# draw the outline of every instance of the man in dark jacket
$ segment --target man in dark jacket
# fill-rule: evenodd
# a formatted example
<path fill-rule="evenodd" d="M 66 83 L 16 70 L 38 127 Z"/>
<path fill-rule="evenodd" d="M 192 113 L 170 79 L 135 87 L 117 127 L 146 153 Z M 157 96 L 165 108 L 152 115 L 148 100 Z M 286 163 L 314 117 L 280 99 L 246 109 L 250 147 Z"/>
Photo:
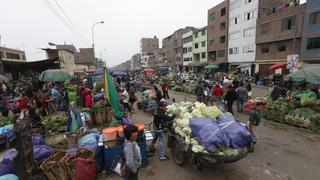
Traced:
<path fill-rule="evenodd" d="M 159 137 L 160 147 L 160 161 L 169 159 L 165 152 L 165 147 L 164 132 L 164 128 L 165 128 L 167 123 L 175 119 L 175 115 L 171 117 L 170 117 L 165 114 L 166 110 L 166 106 L 167 106 L 166 102 L 162 101 L 159 104 L 159 106 L 154 116 L 153 125 L 154 130 L 155 128 L 155 133 L 154 138 L 149 149 L 153 151 L 155 151 L 154 145 Z"/>
<path fill-rule="evenodd" d="M 233 109 L 232 107 L 235 100 L 237 100 L 237 94 L 233 87 L 231 86 L 233 85 L 229 85 L 228 88 L 228 90 L 224 98 L 224 102 L 228 113 L 229 111 L 232 115 L 233 113 Z"/>

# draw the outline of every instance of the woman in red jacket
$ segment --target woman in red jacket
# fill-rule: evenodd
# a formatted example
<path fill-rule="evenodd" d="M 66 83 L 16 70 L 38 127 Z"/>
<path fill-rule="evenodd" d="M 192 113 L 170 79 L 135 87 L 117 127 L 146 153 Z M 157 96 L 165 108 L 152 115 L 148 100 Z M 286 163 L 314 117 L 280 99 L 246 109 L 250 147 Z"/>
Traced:
<path fill-rule="evenodd" d="M 217 105 L 220 105 L 221 101 L 221 97 L 223 96 L 224 92 L 223 88 L 222 88 L 218 82 L 217 82 L 214 88 L 213 95 L 216 99 Z"/>

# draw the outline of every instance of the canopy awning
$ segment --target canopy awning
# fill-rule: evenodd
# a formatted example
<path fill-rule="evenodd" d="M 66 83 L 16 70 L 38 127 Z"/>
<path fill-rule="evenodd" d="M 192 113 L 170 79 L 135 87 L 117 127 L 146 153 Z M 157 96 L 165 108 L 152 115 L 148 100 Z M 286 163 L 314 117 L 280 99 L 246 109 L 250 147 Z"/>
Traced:
<path fill-rule="evenodd" d="M 267 70 L 268 72 L 277 70 L 278 69 L 286 68 L 287 67 L 287 63 L 277 63 L 279 64 L 275 64 L 267 68 Z"/>

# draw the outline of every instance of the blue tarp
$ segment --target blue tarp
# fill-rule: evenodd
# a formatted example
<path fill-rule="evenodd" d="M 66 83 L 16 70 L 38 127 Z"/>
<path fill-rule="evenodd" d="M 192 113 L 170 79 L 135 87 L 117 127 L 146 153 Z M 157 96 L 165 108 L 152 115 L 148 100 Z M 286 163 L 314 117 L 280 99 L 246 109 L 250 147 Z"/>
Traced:
<path fill-rule="evenodd" d="M 193 135 L 197 138 L 208 152 L 213 152 L 217 150 L 218 148 L 223 147 L 229 146 L 229 140 L 225 133 L 220 129 L 218 125 L 214 120 L 207 118 L 192 118 L 190 124 L 190 126 L 192 130 Z"/>
<path fill-rule="evenodd" d="M 97 68 L 92 74 L 92 76 L 100 76 L 104 75 L 104 69 L 102 68 Z"/>
<path fill-rule="evenodd" d="M 227 114 L 220 115 L 217 120 L 219 120 L 217 122 L 219 126 L 226 135 L 227 135 L 230 140 L 230 147 L 235 149 L 242 148 L 248 146 L 252 141 L 253 143 L 253 138 L 251 134 L 246 127 L 242 125 L 238 122 L 235 119 L 233 115 L 227 113 Z"/>
<path fill-rule="evenodd" d="M 122 71 L 114 71 L 110 74 L 113 76 L 127 76 L 127 73 Z"/>

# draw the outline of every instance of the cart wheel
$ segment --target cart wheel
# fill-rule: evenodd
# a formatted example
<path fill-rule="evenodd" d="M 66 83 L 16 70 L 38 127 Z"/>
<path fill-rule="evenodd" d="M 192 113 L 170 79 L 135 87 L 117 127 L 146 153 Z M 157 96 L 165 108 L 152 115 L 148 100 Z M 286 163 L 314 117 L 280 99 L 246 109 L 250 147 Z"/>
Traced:
<path fill-rule="evenodd" d="M 182 166 L 184 163 L 185 157 L 184 153 L 182 149 L 182 147 L 177 140 L 174 140 L 172 143 L 172 147 L 171 152 L 172 150 L 172 156 L 174 161 L 177 165 Z"/>

